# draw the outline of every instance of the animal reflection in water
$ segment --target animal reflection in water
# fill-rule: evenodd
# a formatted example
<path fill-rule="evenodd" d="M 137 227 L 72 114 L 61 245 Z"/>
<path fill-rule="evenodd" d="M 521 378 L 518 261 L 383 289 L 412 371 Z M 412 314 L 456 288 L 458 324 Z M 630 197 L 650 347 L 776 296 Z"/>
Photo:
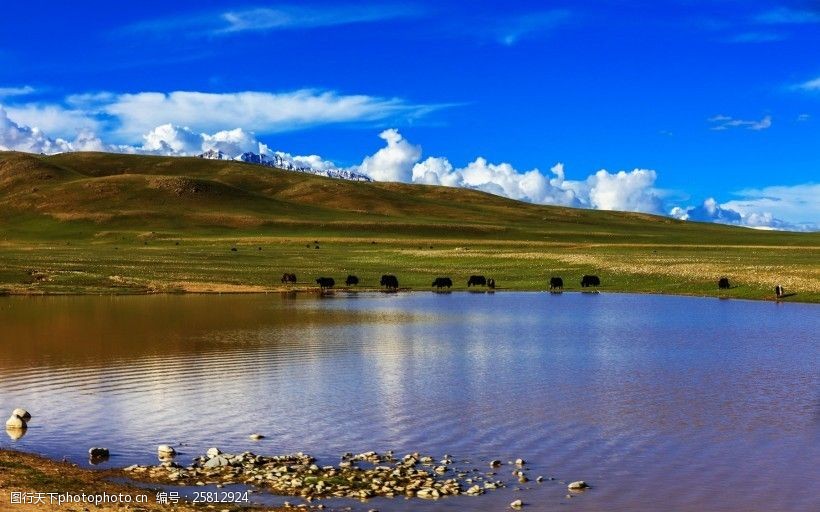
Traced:
<path fill-rule="evenodd" d="M 26 435 L 27 431 L 27 427 L 16 428 L 12 428 L 6 427 L 6 433 L 11 440 L 16 441 L 20 439 Z"/>
<path fill-rule="evenodd" d="M 322 290 L 327 290 L 333 288 L 335 285 L 335 280 L 331 277 L 321 277 L 315 280 L 318 285 L 319 285 Z"/>
<path fill-rule="evenodd" d="M 491 291 L 496 288 L 496 281 L 492 278 L 488 278 L 483 275 L 470 275 L 467 281 L 467 288 L 486 287 Z M 598 275 L 590 274 L 584 274 L 580 281 L 581 288 L 594 288 L 590 293 L 598 293 L 597 287 L 601 286 L 601 280 Z M 385 274 L 380 277 L 379 285 L 387 291 L 397 291 L 399 287 L 399 280 L 394 274 Z M 448 276 L 438 276 L 432 281 L 431 285 L 437 292 L 448 291 L 454 286 L 452 278 Z M 549 291 L 553 293 L 561 293 L 564 289 L 564 279 L 560 276 L 552 276 L 549 280 Z M 315 281 L 322 291 L 327 291 L 333 289 L 336 283 L 333 277 L 319 277 Z M 796 295 L 796 293 L 786 293 L 784 287 L 780 284 L 775 284 L 774 289 L 775 299 L 778 300 Z M 729 290 L 735 288 L 728 277 L 722 275 L 717 282 L 719 290 Z M 348 287 L 359 285 L 361 281 L 358 276 L 349 273 L 343 283 Z M 287 272 L 282 274 L 281 281 L 288 284 L 296 283 L 296 274 Z"/>

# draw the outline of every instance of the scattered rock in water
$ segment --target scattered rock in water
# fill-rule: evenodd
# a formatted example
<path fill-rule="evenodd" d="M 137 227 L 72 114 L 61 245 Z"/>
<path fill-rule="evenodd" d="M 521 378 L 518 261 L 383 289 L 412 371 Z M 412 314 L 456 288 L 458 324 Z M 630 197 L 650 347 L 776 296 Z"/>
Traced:
<path fill-rule="evenodd" d="M 176 485 L 220 485 L 243 484 L 266 489 L 275 494 L 299 496 L 309 501 L 318 498 L 342 498 L 365 499 L 376 497 L 404 497 L 436 500 L 445 497 L 465 494 L 476 496 L 488 490 L 504 487 L 504 483 L 485 476 L 475 469 L 461 470 L 454 466 L 435 466 L 425 463 L 436 459 L 413 452 L 398 460 L 392 453 L 367 452 L 356 455 L 349 453 L 343 455 L 339 464 L 320 467 L 311 456 L 301 453 L 276 456 L 263 456 L 248 452 L 236 455 L 212 452 L 205 456 L 195 458 L 192 464 L 183 467 L 169 460 L 157 466 L 130 466 L 124 470 L 130 477 L 158 483 L 168 483 Z"/>
<path fill-rule="evenodd" d="M 536 478 L 536 482 L 540 483 L 543 482 L 544 478 L 543 476 L 539 476 Z"/>
<path fill-rule="evenodd" d="M 257 441 L 265 438 L 265 436 L 261 434 L 255 433 L 249 436 L 250 439 L 254 441 Z"/>
<path fill-rule="evenodd" d="M 493 460 L 490 462 L 490 466 L 494 468 L 500 467 L 502 464 L 501 460 Z"/>
<path fill-rule="evenodd" d="M 471 495 L 479 495 L 483 493 L 483 489 L 478 485 L 474 485 L 467 489 L 468 490 L 464 493 L 466 494 Z"/>
<path fill-rule="evenodd" d="M 229 466 L 231 464 L 227 458 L 218 454 L 209 458 L 203 465 L 204 468 L 213 468 Z"/>
<path fill-rule="evenodd" d="M 207 450 L 206 454 L 208 458 L 213 458 L 221 454 L 222 453 L 218 448 L 214 447 L 212 447 Z"/>
<path fill-rule="evenodd" d="M 523 459 L 519 458 L 515 460 L 515 463 L 516 465 L 521 466 L 525 465 L 525 461 Z"/>
<path fill-rule="evenodd" d="M 30 421 L 32 417 L 30 413 L 25 409 L 21 408 L 15 408 L 11 415 L 15 415 L 21 418 L 24 422 L 28 422 Z"/>
<path fill-rule="evenodd" d="M 172 458 L 176 456 L 176 450 L 169 445 L 162 444 L 164 445 L 159 445 L 157 451 L 159 458 Z"/>
<path fill-rule="evenodd" d="M 576 481 L 569 483 L 567 487 L 570 490 L 577 491 L 585 489 L 587 489 L 589 486 L 586 482 L 582 481 Z"/>
<path fill-rule="evenodd" d="M 416 496 L 423 499 L 439 499 L 440 495 L 439 491 L 433 488 L 422 488 L 416 492 Z"/>
<path fill-rule="evenodd" d="M 107 448 L 93 447 L 88 450 L 89 456 L 89 463 L 93 465 L 97 465 L 108 461 L 110 457 L 110 453 Z"/>
<path fill-rule="evenodd" d="M 520 499 L 518 499 L 510 503 L 510 507 L 515 509 L 519 509 L 523 507 L 524 505 L 523 501 Z"/>
<path fill-rule="evenodd" d="M 13 413 L 8 419 L 5 424 L 7 429 L 23 429 L 27 426 L 25 421 L 19 416 Z"/>
<path fill-rule="evenodd" d="M 108 458 L 110 455 L 109 449 L 105 448 L 97 447 L 93 447 L 88 450 L 90 458 Z"/>

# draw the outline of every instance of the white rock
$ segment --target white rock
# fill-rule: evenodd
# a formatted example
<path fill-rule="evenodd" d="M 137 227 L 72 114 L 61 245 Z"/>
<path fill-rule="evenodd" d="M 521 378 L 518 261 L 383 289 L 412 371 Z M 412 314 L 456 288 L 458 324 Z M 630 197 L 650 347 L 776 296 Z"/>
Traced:
<path fill-rule="evenodd" d="M 518 499 L 510 503 L 510 507 L 513 508 L 517 509 L 523 507 L 524 504 L 523 503 L 521 499 Z"/>
<path fill-rule="evenodd" d="M 525 461 L 523 459 L 519 458 L 515 460 L 515 463 L 516 465 L 521 466 L 525 465 Z"/>
<path fill-rule="evenodd" d="M 22 408 L 17 408 L 11 413 L 21 418 L 23 421 L 27 422 L 31 420 L 31 414 L 26 410 Z"/>
<path fill-rule="evenodd" d="M 211 468 L 227 466 L 230 464 L 227 458 L 217 455 L 207 461 L 203 466 L 207 468 Z"/>
<path fill-rule="evenodd" d="M 209 459 L 212 458 L 216 457 L 222 453 L 218 448 L 214 447 L 212 447 L 207 450 L 206 454 Z"/>
<path fill-rule="evenodd" d="M 22 429 L 27 427 L 26 423 L 19 415 L 12 414 L 7 420 L 5 425 L 7 429 Z"/>
<path fill-rule="evenodd" d="M 157 450 L 159 457 L 163 458 L 168 457 L 172 457 L 176 456 L 176 452 L 174 448 L 168 445 L 159 445 Z"/>
<path fill-rule="evenodd" d="M 261 434 L 255 433 L 249 436 L 250 439 L 255 441 L 260 440 L 265 438 L 265 436 Z"/>
<path fill-rule="evenodd" d="M 571 490 L 580 490 L 588 488 L 589 486 L 586 482 L 582 481 L 575 481 L 568 484 L 568 489 Z"/>
<path fill-rule="evenodd" d="M 500 460 L 494 460 L 490 462 L 490 466 L 495 468 L 496 467 L 500 467 L 502 463 Z"/>

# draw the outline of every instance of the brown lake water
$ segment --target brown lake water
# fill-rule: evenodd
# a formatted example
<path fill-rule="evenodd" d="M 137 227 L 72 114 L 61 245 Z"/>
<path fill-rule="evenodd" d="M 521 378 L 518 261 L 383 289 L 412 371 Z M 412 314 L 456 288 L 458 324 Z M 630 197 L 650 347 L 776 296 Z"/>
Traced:
<path fill-rule="evenodd" d="M 488 460 L 524 458 L 530 463 L 529 475 L 557 478 L 519 490 L 508 488 L 478 497 L 458 497 L 435 501 L 389 499 L 342 503 L 358 510 L 504 510 L 513 499 L 521 497 L 532 511 L 818 511 L 820 500 L 820 306 L 626 294 L 457 293 L 369 294 L 337 294 L 329 298 L 277 296 L 0 297 L 0 413 L 23 405 L 35 415 L 25 436 L 15 442 L 4 435 L 0 445 L 86 464 L 90 446 L 106 446 L 113 452 L 108 467 L 156 462 L 156 445 L 181 443 L 179 460 L 186 463 L 213 445 L 229 452 L 284 453 L 303 451 L 331 464 L 344 452 L 380 451 L 446 453 L 485 468 Z M 594 487 L 568 500 L 565 482 L 583 479 Z M 258 443 L 247 439 L 255 431 L 268 436 Z M 277 504 L 282 498 L 262 497 Z"/>

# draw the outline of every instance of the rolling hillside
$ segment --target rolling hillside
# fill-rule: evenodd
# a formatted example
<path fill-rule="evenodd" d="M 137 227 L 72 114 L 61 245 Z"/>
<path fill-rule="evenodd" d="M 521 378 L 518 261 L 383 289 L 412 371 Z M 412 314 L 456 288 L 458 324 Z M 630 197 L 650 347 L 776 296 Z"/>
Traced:
<path fill-rule="evenodd" d="M 502 288 L 543 289 L 550 274 L 563 275 L 571 288 L 577 288 L 577 276 L 590 272 L 601 274 L 604 289 L 715 295 L 716 276 L 727 274 L 739 285 L 725 295 L 756 298 L 767 297 L 777 281 L 796 294 L 793 300 L 820 301 L 820 234 L 768 232 L 710 224 L 688 223 L 651 215 L 538 206 L 465 189 L 390 183 L 365 183 L 331 179 L 236 162 L 96 153 L 70 153 L 48 156 L 2 152 L 0 164 L 0 287 L 12 293 L 195 291 L 256 291 L 274 289 L 283 271 L 295 271 L 306 287 L 316 276 L 356 274 L 375 285 L 379 274 L 393 271 L 409 286 L 426 289 L 435 275 L 452 275 L 460 288 L 469 273 L 493 274 Z"/>

